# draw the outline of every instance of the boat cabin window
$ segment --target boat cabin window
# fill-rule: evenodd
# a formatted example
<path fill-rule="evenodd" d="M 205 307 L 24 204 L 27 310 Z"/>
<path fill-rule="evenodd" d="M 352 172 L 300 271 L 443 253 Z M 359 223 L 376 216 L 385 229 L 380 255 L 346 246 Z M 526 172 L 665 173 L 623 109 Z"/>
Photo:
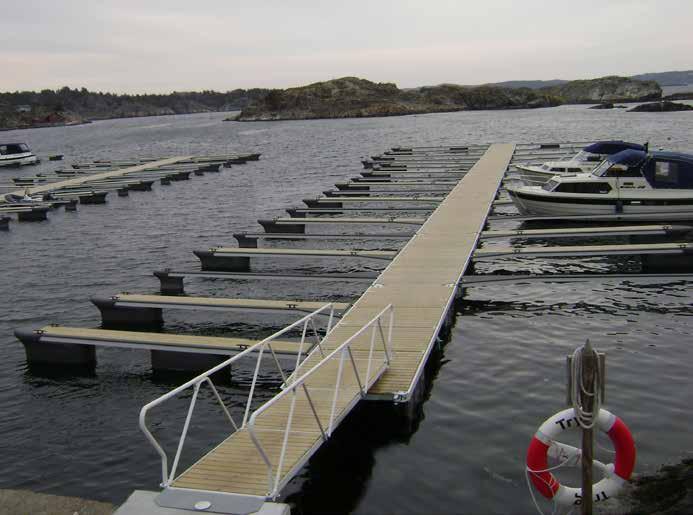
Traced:
<path fill-rule="evenodd" d="M 556 172 L 565 172 L 565 168 L 561 167 L 553 167 L 552 166 L 551 171 Z"/>
<path fill-rule="evenodd" d="M 620 164 L 613 164 L 604 174 L 603 172 L 602 177 L 615 177 L 636 178 L 643 176 L 638 168 L 630 167 Z"/>
<path fill-rule="evenodd" d="M 30 151 L 28 145 L 21 143 L 23 144 L 10 144 L 0 145 L 0 155 L 9 155 L 16 154 L 25 153 Z"/>
<path fill-rule="evenodd" d="M 567 168 L 566 170 L 569 172 L 574 173 L 578 173 L 582 172 L 582 169 L 580 168 Z"/>
<path fill-rule="evenodd" d="M 605 182 L 591 182 L 568 182 L 559 184 L 555 191 L 562 193 L 598 194 L 608 194 L 611 190 L 611 186 Z"/>
<path fill-rule="evenodd" d="M 542 185 L 542 189 L 546 191 L 552 191 L 554 188 L 558 183 L 559 182 L 554 180 L 550 180 L 548 181 Z"/>

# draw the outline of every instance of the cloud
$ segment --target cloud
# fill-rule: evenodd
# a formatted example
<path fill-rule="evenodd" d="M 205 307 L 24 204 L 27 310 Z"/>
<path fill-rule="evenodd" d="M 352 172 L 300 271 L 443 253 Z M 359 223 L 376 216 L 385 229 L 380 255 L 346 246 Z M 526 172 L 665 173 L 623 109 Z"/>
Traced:
<path fill-rule="evenodd" d="M 240 87 L 282 87 L 353 74 L 374 80 L 395 82 L 404 87 L 443 82 L 478 83 L 512 79 L 576 78 L 691 67 L 688 21 L 693 18 L 693 2 L 669 0 L 659 2 L 624 0 L 570 2 L 490 0 L 483 2 L 428 0 L 321 2 L 305 0 L 279 1 L 214 0 L 151 2 L 136 1 L 28 0 L 19 5 L 8 6 L 9 0 L 0 0 L 0 58 L 10 72 L 0 75 L 0 90 L 37 89 L 66 85 L 121 92 L 217 89 L 224 90 Z"/>

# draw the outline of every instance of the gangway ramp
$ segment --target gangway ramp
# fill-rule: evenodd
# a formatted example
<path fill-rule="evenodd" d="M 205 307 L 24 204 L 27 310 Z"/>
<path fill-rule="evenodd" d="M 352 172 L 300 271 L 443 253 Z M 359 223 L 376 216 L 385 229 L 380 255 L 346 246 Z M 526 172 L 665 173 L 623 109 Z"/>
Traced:
<path fill-rule="evenodd" d="M 331 350 L 325 348 L 317 354 L 321 357 L 309 368 L 303 368 L 301 374 L 288 377 L 276 359 L 275 363 L 285 381 L 282 391 L 258 408 L 253 399 L 262 357 L 271 353 L 275 341 L 288 332 L 298 330 L 305 334 L 315 317 L 333 309 L 329 304 L 146 405 L 140 413 L 140 426 L 161 457 L 162 483 L 165 489 L 156 501 L 159 505 L 174 508 L 191 508 L 197 503 L 204 502 L 212 505 L 211 511 L 219 513 L 251 513 L 257 511 L 267 499 L 275 498 L 286 483 L 296 474 L 323 442 L 329 438 L 342 420 L 363 397 L 388 367 L 389 357 L 387 336 L 383 337 L 378 329 L 391 326 L 393 314 L 391 306 L 387 306 Z M 199 391 L 203 385 L 210 387 L 228 420 L 232 434 L 179 476 L 177 469 Z M 149 429 L 147 420 L 150 410 L 187 390 L 193 390 L 190 406 L 176 454 L 170 467 L 167 454 Z M 224 403 L 212 381 L 213 374 L 246 358 L 255 360 L 255 370 L 247 400 L 240 416 L 235 417 Z M 363 338 L 371 342 L 366 352 L 354 348 Z M 327 333 L 329 338 L 331 324 L 327 324 Z"/>

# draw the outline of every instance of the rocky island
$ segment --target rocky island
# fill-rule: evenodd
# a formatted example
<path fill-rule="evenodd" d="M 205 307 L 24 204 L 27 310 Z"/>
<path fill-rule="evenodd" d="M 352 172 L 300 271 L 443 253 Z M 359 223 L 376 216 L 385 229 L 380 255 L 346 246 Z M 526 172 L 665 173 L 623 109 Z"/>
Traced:
<path fill-rule="evenodd" d="M 655 102 L 640 105 L 628 110 L 627 112 L 665 112 L 686 111 L 693 110 L 693 106 L 688 105 L 675 102 L 665 101 Z"/>
<path fill-rule="evenodd" d="M 10 129 L 78 124 L 101 119 L 241 110 L 239 121 L 259 121 L 390 116 L 467 110 L 520 109 L 550 107 L 568 103 L 612 104 L 616 102 L 640 102 L 661 99 L 662 91 L 656 82 L 611 76 L 592 80 L 560 81 L 527 81 L 471 86 L 448 84 L 401 89 L 392 83 L 377 83 L 352 76 L 288 89 L 237 89 L 223 93 L 212 91 L 136 95 L 104 93 L 66 87 L 53 91 L 0 93 L 0 129 Z"/>
<path fill-rule="evenodd" d="M 400 89 L 393 83 L 377 83 L 354 77 L 346 77 L 295 88 L 270 90 L 265 96 L 254 101 L 244 108 L 238 117 L 238 121 L 262 121 L 387 116 L 468 110 L 511 109 L 549 107 L 569 103 L 635 102 L 661 98 L 661 89 L 656 82 L 640 81 L 623 77 L 613 77 L 584 81 L 573 81 L 555 86 L 536 89 L 500 87 L 492 85 L 468 86 L 446 84 L 409 89 Z"/>
<path fill-rule="evenodd" d="M 505 109 L 554 106 L 561 104 L 560 100 L 547 93 L 526 88 L 514 89 L 489 86 L 469 87 L 448 84 L 404 90 L 391 83 L 377 83 L 354 77 L 347 77 L 295 88 L 271 90 L 265 97 L 252 103 L 242 110 L 237 120 L 245 121 L 367 117 L 403 115 L 421 113 L 447 112 L 471 109 Z"/>

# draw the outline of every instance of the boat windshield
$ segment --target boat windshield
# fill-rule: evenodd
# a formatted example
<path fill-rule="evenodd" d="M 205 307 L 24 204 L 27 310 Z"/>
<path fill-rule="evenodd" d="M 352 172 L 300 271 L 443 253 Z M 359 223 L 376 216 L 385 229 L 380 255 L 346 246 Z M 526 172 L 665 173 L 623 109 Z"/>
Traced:
<path fill-rule="evenodd" d="M 546 191 L 552 191 L 559 183 L 558 181 L 554 180 L 549 180 L 544 184 L 542 185 L 542 189 Z"/>
<path fill-rule="evenodd" d="M 607 171 L 613 164 L 612 162 L 607 159 L 603 161 L 592 171 L 592 175 L 595 176 L 603 176 L 601 175 Z"/>
<path fill-rule="evenodd" d="M 601 155 L 590 152 L 582 150 L 571 160 L 581 162 L 593 162 L 597 163 L 603 160 L 603 158 Z"/>

